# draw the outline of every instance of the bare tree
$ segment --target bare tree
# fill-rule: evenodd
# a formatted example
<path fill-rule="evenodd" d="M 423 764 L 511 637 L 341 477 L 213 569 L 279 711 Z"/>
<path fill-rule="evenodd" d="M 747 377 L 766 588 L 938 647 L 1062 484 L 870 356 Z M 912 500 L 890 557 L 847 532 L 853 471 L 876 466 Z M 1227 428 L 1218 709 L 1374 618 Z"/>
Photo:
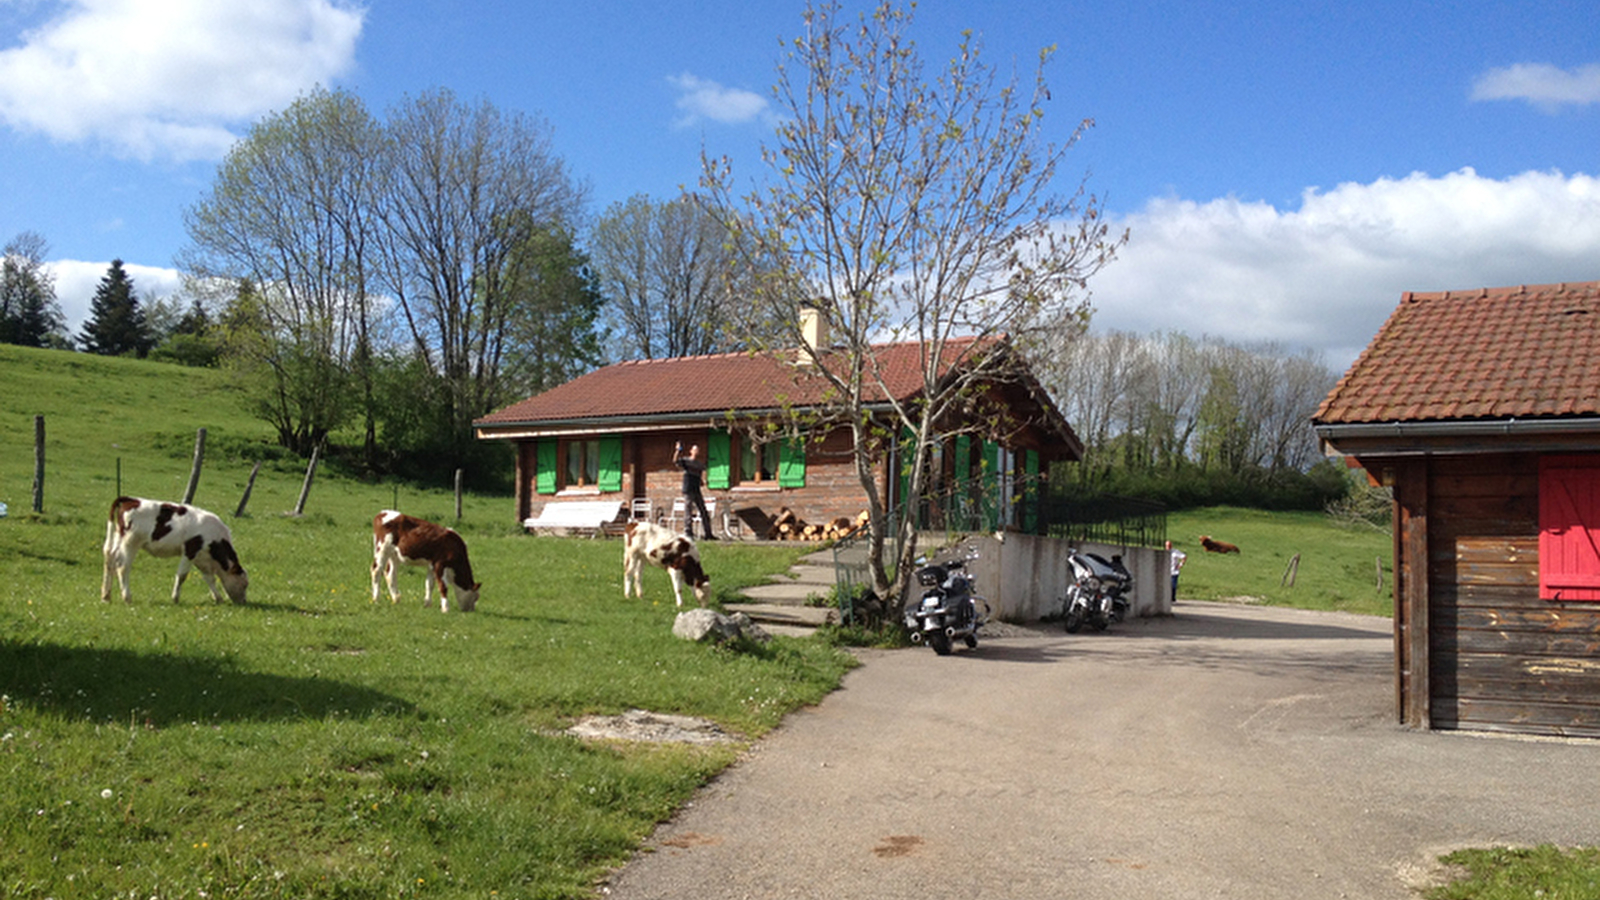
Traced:
<path fill-rule="evenodd" d="M 703 201 L 689 195 L 659 203 L 642 194 L 610 206 L 591 231 L 591 248 L 602 289 L 608 296 L 623 356 L 649 359 L 696 355 L 737 348 L 744 337 L 736 327 L 741 309 L 733 300 L 746 292 L 738 285 L 750 259 L 734 245 L 735 235 L 724 223 L 725 215 L 707 209 Z"/>
<path fill-rule="evenodd" d="M 835 346 L 807 360 L 836 398 L 821 413 L 852 432 L 855 468 L 870 503 L 869 562 L 876 592 L 897 607 L 912 571 L 916 545 L 912 504 L 903 504 L 891 553 L 889 516 L 875 487 L 874 469 L 886 444 L 909 432 L 904 448 L 911 497 L 922 495 L 930 456 L 959 405 L 970 403 L 983 385 L 1011 376 L 1019 348 L 1058 323 L 1087 317 L 1086 280 L 1109 261 L 1120 241 L 1108 236 L 1097 201 L 1079 188 L 1065 197 L 1055 191 L 1057 169 L 1090 122 L 1076 123 L 1058 144 L 1045 140 L 1045 51 L 1030 83 L 1001 80 L 969 34 L 948 64 L 929 77 L 909 33 L 911 11 L 886 3 L 851 23 L 835 3 L 805 9 L 803 31 L 780 64 L 774 95 L 783 115 L 774 146 L 763 151 L 772 180 L 743 199 L 744 217 L 727 226 L 777 263 L 750 291 L 765 319 L 786 324 L 787 347 L 801 346 L 797 307 L 803 300 L 816 308 Z M 870 402 L 885 394 L 875 347 L 881 341 L 918 341 L 923 389 L 918 400 L 877 413 Z M 717 207 L 734 209 L 729 163 L 708 161 L 703 181 Z"/>
<path fill-rule="evenodd" d="M 55 296 L 53 275 L 44 266 L 49 250 L 48 242 L 36 232 L 24 231 L 15 236 L 0 252 L 4 259 L 0 261 L 0 342 L 36 347 L 54 346 L 71 347 L 64 333 L 65 320 Z"/>
<path fill-rule="evenodd" d="M 547 126 L 527 115 L 503 113 L 487 102 L 466 105 L 445 89 L 405 100 L 391 112 L 387 125 L 389 140 L 380 214 L 385 227 L 385 277 L 416 351 L 444 383 L 447 420 L 463 453 L 470 438 L 470 422 L 504 399 L 502 377 L 522 283 L 506 276 L 517 271 L 514 261 L 543 230 L 569 228 L 579 219 L 586 193 L 551 147 Z"/>

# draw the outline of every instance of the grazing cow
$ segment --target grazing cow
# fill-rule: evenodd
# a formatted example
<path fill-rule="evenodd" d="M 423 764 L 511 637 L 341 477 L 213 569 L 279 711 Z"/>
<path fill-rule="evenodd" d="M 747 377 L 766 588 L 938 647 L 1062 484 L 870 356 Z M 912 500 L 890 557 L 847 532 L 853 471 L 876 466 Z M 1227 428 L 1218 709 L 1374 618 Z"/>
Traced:
<path fill-rule="evenodd" d="M 448 612 L 450 587 L 457 590 L 458 606 L 464 612 L 474 611 L 482 585 L 474 581 L 464 540 L 454 530 L 392 510 L 383 510 L 373 519 L 374 557 L 371 570 L 372 600 L 377 601 L 379 594 L 379 572 L 383 572 L 391 602 L 399 602 L 395 573 L 400 564 L 426 566 L 424 604 L 430 603 L 432 585 L 438 582 L 441 612 Z"/>
<path fill-rule="evenodd" d="M 1230 553 L 1239 554 L 1241 552 L 1239 547 L 1230 543 L 1214 540 L 1210 537 L 1205 535 L 1201 535 L 1200 540 L 1202 547 L 1208 552 L 1225 554 Z"/>
<path fill-rule="evenodd" d="M 625 526 L 624 547 L 624 596 L 634 595 L 642 597 L 642 570 L 645 562 L 666 569 L 671 579 L 677 606 L 682 607 L 682 583 L 687 580 L 701 606 L 706 606 L 709 580 L 703 569 L 694 540 L 665 527 L 642 521 L 631 521 Z"/>
<path fill-rule="evenodd" d="M 102 601 L 110 601 L 114 572 L 124 601 L 131 602 L 129 575 L 134 557 L 141 548 L 158 558 L 180 557 L 171 600 L 177 604 L 182 585 L 192 566 L 200 571 L 215 601 L 221 603 L 217 580 L 235 604 L 245 604 L 248 578 L 233 547 L 230 529 L 214 514 L 192 506 L 138 498 L 120 497 L 111 504 L 103 549 L 104 561 Z"/>

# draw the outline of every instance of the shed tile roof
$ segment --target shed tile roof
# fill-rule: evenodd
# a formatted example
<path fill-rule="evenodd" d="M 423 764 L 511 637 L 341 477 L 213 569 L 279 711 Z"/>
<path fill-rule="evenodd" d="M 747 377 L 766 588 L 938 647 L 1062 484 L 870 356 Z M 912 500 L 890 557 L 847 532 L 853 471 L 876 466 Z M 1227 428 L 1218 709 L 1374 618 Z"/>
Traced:
<path fill-rule="evenodd" d="M 517 425 L 585 419 L 702 413 L 721 414 L 733 410 L 765 410 L 787 405 L 803 407 L 821 402 L 829 388 L 826 381 L 768 355 L 736 353 L 621 362 L 592 371 L 567 383 L 504 408 L 476 420 L 476 426 Z M 898 399 L 913 397 L 922 390 L 921 343 L 876 344 L 873 352 L 888 390 Z M 946 343 L 945 359 L 958 362 L 977 347 L 977 339 L 961 338 Z M 869 391 L 869 402 L 887 399 L 881 391 Z"/>
<path fill-rule="evenodd" d="M 1342 424 L 1600 415 L 1600 281 L 1427 293 L 1407 293 L 1362 354 L 1326 398 L 1313 419 L 1319 424 Z"/>

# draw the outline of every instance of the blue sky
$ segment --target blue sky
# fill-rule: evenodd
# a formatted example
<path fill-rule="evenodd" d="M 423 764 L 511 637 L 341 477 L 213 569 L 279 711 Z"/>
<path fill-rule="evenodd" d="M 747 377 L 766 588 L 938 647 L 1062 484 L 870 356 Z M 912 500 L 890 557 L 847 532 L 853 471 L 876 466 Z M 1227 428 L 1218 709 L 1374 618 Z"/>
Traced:
<path fill-rule="evenodd" d="M 1320 350 L 1334 369 L 1345 368 L 1399 300 L 1400 292 L 1600 278 L 1600 3 L 1575 2 L 1099 3 L 1035 0 L 983 3 L 925 0 L 917 6 L 915 38 L 930 67 L 951 56 L 964 28 L 979 34 L 988 59 L 1028 75 L 1041 48 L 1051 44 L 1049 123 L 1062 138 L 1084 117 L 1097 124 L 1068 156 L 1064 193 L 1082 176 L 1131 238 L 1120 258 L 1093 283 L 1096 330 L 1177 331 Z M 638 192 L 664 199 L 697 180 L 701 150 L 732 156 L 737 173 L 757 178 L 774 111 L 767 101 L 783 39 L 798 34 L 802 3 L 758 0 L 620 3 L 285 0 L 0 0 L 0 243 L 27 229 L 49 241 L 59 297 L 75 326 L 110 259 L 123 258 L 141 291 L 163 293 L 175 287 L 174 255 L 184 246 L 183 210 L 204 195 L 228 142 L 317 83 L 355 90 L 379 114 L 402 97 L 437 87 L 545 118 L 556 149 L 591 187 L 591 214 Z"/>

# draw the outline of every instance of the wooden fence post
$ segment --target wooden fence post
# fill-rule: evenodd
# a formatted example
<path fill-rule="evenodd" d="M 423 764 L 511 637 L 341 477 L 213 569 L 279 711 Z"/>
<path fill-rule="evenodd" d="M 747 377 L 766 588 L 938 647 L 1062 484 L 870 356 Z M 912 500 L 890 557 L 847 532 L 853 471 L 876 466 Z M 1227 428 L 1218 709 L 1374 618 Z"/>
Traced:
<path fill-rule="evenodd" d="M 190 477 L 188 484 L 182 500 L 183 504 L 191 504 L 199 481 L 203 461 L 206 430 L 204 426 L 197 430 Z"/>
<path fill-rule="evenodd" d="M 43 510 L 43 500 L 45 469 L 45 417 L 41 415 L 35 415 L 35 470 L 32 499 L 32 506 L 34 514 L 40 514 Z"/>
<path fill-rule="evenodd" d="M 314 446 L 308 465 L 301 492 L 292 515 L 298 516 L 302 515 L 303 511 L 313 480 L 318 461 L 320 445 Z"/>
<path fill-rule="evenodd" d="M 235 518 L 242 516 L 244 513 L 260 468 L 262 463 L 258 459 L 253 467 L 242 496 L 235 513 Z"/>
<path fill-rule="evenodd" d="M 463 470 L 459 468 L 455 470 L 454 483 L 455 515 L 456 520 L 459 522 L 462 517 L 462 492 Z"/>

